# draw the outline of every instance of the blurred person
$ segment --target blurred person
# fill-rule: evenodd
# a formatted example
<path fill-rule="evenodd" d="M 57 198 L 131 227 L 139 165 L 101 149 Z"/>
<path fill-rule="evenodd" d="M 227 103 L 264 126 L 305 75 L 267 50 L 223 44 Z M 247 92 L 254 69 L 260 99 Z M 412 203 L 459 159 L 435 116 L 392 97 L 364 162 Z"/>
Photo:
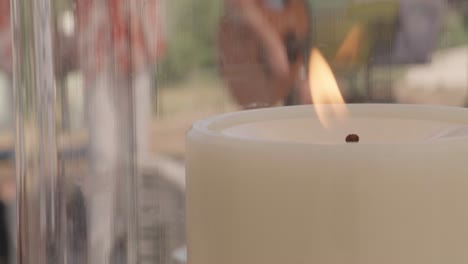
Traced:
<path fill-rule="evenodd" d="M 305 71 L 310 49 L 314 46 L 320 49 L 335 71 L 355 73 L 358 69 L 372 65 L 428 63 L 437 40 L 437 36 L 441 26 L 445 0 L 340 0 L 334 1 L 304 0 L 305 4 L 291 0 L 227 0 L 227 6 L 220 28 L 220 55 L 222 72 L 231 93 L 238 103 L 245 108 L 252 108 L 284 104 L 311 103 L 311 96 Z M 302 69 L 297 71 L 296 61 L 291 61 L 288 57 L 291 53 L 291 47 L 298 47 Z M 260 56 L 241 56 L 251 50 L 253 46 L 260 50 Z M 293 46 L 289 45 L 286 36 L 287 32 L 292 32 L 297 40 Z M 304 21 L 311 24 L 310 29 L 302 25 Z M 298 31 L 296 27 L 308 29 L 304 32 Z M 292 101 L 287 98 L 291 95 L 296 98 Z M 288 31 L 284 32 L 283 27 L 289 27 Z M 240 68 L 250 68 L 243 72 Z M 263 77 L 266 82 L 259 82 Z"/>
<path fill-rule="evenodd" d="M 86 184 L 85 196 L 88 200 L 89 238 L 88 259 L 91 264 L 109 263 L 115 253 L 126 255 L 126 252 L 118 252 L 126 238 L 127 219 L 132 213 L 125 210 L 133 208 L 135 204 L 129 204 L 129 195 L 125 193 L 130 175 L 134 173 L 132 168 L 136 163 L 132 155 L 134 146 L 138 157 L 149 155 L 149 126 L 151 111 L 151 96 L 152 78 L 156 61 L 164 51 L 164 42 L 162 0 L 76 0 L 77 35 L 79 63 L 84 75 L 85 98 L 90 137 L 89 157 L 91 162 L 92 176 Z M 134 102 L 128 99 L 135 98 Z"/>
<path fill-rule="evenodd" d="M 76 0 L 77 37 L 80 68 L 84 70 L 85 87 L 97 87 L 93 89 L 87 89 L 91 93 L 100 93 L 103 86 L 114 85 L 119 85 L 133 88 L 135 99 L 137 131 L 137 147 L 139 153 L 146 153 L 148 149 L 148 136 L 139 133 L 147 133 L 149 129 L 139 129 L 143 126 L 147 127 L 149 118 L 150 108 L 150 91 L 157 58 L 161 56 L 165 50 L 165 36 L 161 9 L 164 0 Z M 106 81 L 106 85 L 98 85 L 93 82 Z M 112 94 L 103 98 L 112 99 Z M 118 90 L 117 86 L 109 92 Z M 106 105 L 104 101 L 99 105 Z"/>
<path fill-rule="evenodd" d="M 232 95 L 240 106 L 247 109 L 272 106 L 285 101 L 289 94 L 306 60 L 310 28 L 310 20 L 306 0 L 226 0 L 224 15 L 221 20 L 218 38 L 219 46 L 220 68 L 224 79 Z"/>

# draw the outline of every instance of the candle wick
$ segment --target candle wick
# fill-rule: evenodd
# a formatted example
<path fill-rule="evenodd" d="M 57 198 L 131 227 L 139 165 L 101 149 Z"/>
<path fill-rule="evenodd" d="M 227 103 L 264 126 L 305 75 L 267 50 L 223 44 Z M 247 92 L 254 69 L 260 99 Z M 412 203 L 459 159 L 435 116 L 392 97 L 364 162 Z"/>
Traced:
<path fill-rule="evenodd" d="M 360 138 L 359 137 L 357 134 L 350 134 L 345 138 L 347 139 L 345 139 L 347 143 L 358 143 Z"/>

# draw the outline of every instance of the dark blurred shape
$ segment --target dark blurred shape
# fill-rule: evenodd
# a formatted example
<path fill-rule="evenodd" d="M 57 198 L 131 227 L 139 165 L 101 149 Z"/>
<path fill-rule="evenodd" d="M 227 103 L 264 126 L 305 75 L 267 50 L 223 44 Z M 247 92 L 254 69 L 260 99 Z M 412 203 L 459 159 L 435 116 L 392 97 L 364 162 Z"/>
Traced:
<path fill-rule="evenodd" d="M 1 264 L 10 262 L 9 261 L 9 238 L 7 218 L 8 214 L 7 209 L 7 207 L 3 201 L 0 201 L 0 262 Z"/>
<path fill-rule="evenodd" d="M 80 187 L 75 186 L 72 191 L 69 198 L 66 206 L 66 210 L 68 223 L 67 229 L 67 234 L 70 239 L 68 240 L 69 244 L 68 259 L 68 263 L 75 264 L 87 264 L 87 246 L 88 234 L 87 222 L 86 205 L 83 193 Z"/>
<path fill-rule="evenodd" d="M 397 20 L 395 24 L 395 34 L 393 39 L 389 40 L 387 38 L 379 36 L 379 32 L 376 30 L 377 38 L 377 42 L 375 48 L 373 64 L 408 64 L 425 63 L 429 62 L 434 48 L 436 47 L 438 34 L 439 34 L 442 21 L 442 17 L 446 2 L 443 0 L 400 0 Z"/>
<path fill-rule="evenodd" d="M 305 47 L 304 48 L 304 43 L 302 43 L 298 37 L 291 31 L 288 31 L 285 36 L 284 38 L 285 48 L 286 46 L 286 51 L 289 63 L 292 64 L 296 62 L 303 55 L 301 54 Z"/>

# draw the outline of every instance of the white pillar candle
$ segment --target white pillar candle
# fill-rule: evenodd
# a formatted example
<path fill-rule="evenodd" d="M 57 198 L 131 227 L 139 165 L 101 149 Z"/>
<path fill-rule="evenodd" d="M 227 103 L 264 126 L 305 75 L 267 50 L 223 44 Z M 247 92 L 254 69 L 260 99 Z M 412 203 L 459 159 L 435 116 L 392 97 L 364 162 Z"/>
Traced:
<path fill-rule="evenodd" d="M 321 126 L 312 106 L 286 107 L 232 113 L 197 122 L 187 134 L 187 181 L 188 249 L 189 264 L 443 264 L 468 263 L 468 109 L 398 105 L 349 105 L 349 118 L 328 129 Z M 360 143 L 345 143 L 346 136 L 352 133 L 360 135 Z"/>

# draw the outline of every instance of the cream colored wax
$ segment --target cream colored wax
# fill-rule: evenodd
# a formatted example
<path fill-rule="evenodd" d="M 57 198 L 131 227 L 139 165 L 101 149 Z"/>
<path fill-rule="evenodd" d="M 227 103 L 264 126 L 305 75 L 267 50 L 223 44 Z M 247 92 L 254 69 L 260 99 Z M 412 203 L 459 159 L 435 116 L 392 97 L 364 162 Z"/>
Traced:
<path fill-rule="evenodd" d="M 399 105 L 349 105 L 350 117 L 329 129 L 321 128 L 312 106 L 285 107 L 232 113 L 197 122 L 187 134 L 187 170 L 188 248 L 189 264 L 460 264 L 468 263 L 468 110 L 457 108 L 430 107 Z M 360 143 L 345 143 L 345 136 L 352 133 L 360 135 Z"/>

